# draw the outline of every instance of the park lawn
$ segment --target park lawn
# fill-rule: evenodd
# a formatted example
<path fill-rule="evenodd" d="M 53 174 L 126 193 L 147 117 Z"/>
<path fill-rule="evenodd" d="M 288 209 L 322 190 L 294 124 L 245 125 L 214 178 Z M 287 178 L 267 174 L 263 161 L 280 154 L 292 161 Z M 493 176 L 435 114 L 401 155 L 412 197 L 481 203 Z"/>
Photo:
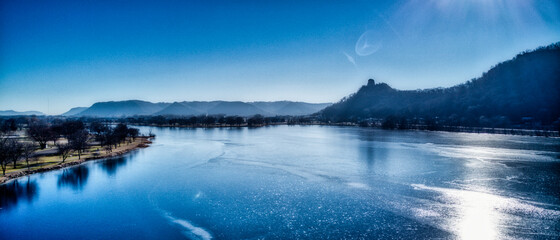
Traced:
<path fill-rule="evenodd" d="M 47 167 L 61 163 L 62 163 L 62 157 L 58 155 L 51 156 L 42 156 L 37 159 L 30 159 L 29 163 L 30 167 L 29 170 L 35 170 L 41 168 Z M 13 163 L 7 166 L 6 173 L 10 173 L 15 171 L 26 170 L 27 166 L 25 161 L 21 160 L 17 162 L 15 170 L 13 167 Z M 64 162 L 71 162 L 79 160 L 77 154 L 71 156 L 67 158 Z M 91 153 L 84 153 L 80 156 L 83 159 L 92 155 Z"/>
<path fill-rule="evenodd" d="M 130 144 L 128 140 L 120 144 L 117 148 L 113 148 L 112 152 L 108 153 L 104 150 L 102 146 L 98 145 L 91 146 L 87 149 L 82 152 L 80 159 L 79 160 L 77 152 L 72 152 L 70 156 L 63 163 L 71 162 L 80 161 L 85 159 L 94 157 L 94 153 L 99 153 L 98 158 L 108 157 L 113 153 L 128 150 L 134 148 L 143 143 L 143 138 L 138 138 Z M 53 155 L 51 156 L 42 156 L 37 159 L 30 159 L 29 164 L 30 165 L 29 169 L 34 170 L 47 167 L 56 165 L 62 163 L 62 157 L 58 155 Z M 17 162 L 15 170 L 13 167 L 13 163 L 8 164 L 6 170 L 6 174 L 18 171 L 27 170 L 27 166 L 25 160 L 21 160 Z"/>
<path fill-rule="evenodd" d="M 60 156 L 43 156 L 36 159 L 31 159 L 29 160 L 30 170 L 33 170 L 48 166 L 55 165 L 61 162 L 62 160 Z M 24 170 L 28 168 L 25 161 L 19 161 L 16 165 L 16 167 L 14 170 L 13 166 L 13 162 L 12 164 L 8 164 L 6 171 L 6 173 L 10 173 L 16 171 Z"/>

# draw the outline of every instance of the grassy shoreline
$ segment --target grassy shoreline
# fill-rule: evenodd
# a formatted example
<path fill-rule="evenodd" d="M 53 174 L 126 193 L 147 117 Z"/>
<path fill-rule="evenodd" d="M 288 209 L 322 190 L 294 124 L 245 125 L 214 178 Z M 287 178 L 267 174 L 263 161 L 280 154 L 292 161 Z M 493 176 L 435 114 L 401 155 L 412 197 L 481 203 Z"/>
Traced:
<path fill-rule="evenodd" d="M 37 173 L 45 172 L 64 168 L 81 164 L 88 161 L 109 158 L 123 155 L 140 148 L 147 148 L 152 142 L 150 141 L 151 137 L 141 136 L 130 142 L 126 142 L 109 152 L 104 151 L 102 146 L 90 146 L 79 158 L 77 154 L 69 157 L 63 162 L 59 155 L 44 156 L 38 157 L 38 159 L 31 161 L 30 159 L 30 166 L 28 170 L 25 161 L 19 161 L 14 170 L 12 163 L 8 167 L 5 176 L 0 177 L 0 185 L 10 180 L 29 175 Z"/>

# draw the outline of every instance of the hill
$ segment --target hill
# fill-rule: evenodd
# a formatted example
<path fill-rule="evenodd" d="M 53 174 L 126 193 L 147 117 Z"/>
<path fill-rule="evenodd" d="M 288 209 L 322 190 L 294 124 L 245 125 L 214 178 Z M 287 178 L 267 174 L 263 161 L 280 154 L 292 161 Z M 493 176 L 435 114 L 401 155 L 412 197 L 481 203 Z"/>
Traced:
<path fill-rule="evenodd" d="M 170 105 L 170 103 L 153 103 L 144 101 L 136 100 L 129 100 L 125 101 L 121 101 L 99 102 L 94 104 L 87 109 L 76 115 L 81 116 L 106 117 L 119 117 L 123 116 L 144 115 L 150 115 L 157 112 L 162 110 L 166 107 Z"/>
<path fill-rule="evenodd" d="M 170 105 L 162 110 L 153 114 L 154 115 L 174 115 L 187 116 L 198 115 L 202 113 L 202 112 L 187 105 L 177 102 L 175 102 Z"/>
<path fill-rule="evenodd" d="M 290 103 L 292 102 L 288 101 L 281 101 L 269 102 L 261 101 L 258 101 L 254 102 L 250 102 L 250 104 L 254 105 L 254 106 L 259 108 L 266 112 L 271 113 L 276 113 L 281 109 Z M 282 114 L 277 114 L 280 115 Z"/>
<path fill-rule="evenodd" d="M 268 115 L 270 114 L 261 109 L 255 106 L 248 103 L 236 101 L 237 102 L 227 102 L 223 101 L 225 102 L 221 102 L 212 108 L 208 110 L 207 114 L 213 115 L 217 115 L 222 114 L 231 116 L 233 115 L 246 116 L 250 116 L 258 114 L 264 115 Z"/>
<path fill-rule="evenodd" d="M 288 115 L 292 116 L 301 115 L 308 115 L 317 112 L 332 104 L 330 103 L 309 103 L 303 102 L 281 101 L 277 101 L 275 102 L 251 102 L 251 104 L 267 112 L 271 115 L 281 115 L 283 116 Z"/>
<path fill-rule="evenodd" d="M 448 88 L 440 88 L 421 90 L 397 90 L 384 83 L 376 83 L 371 79 L 355 93 L 335 104 L 322 110 L 318 115 L 327 121 L 362 121 L 367 119 L 395 117 L 409 120 L 420 119 L 432 119 L 446 125 L 501 127 L 530 123 L 540 125 L 549 125 L 560 118 L 560 42 L 555 44 L 519 54 L 513 59 L 500 63 L 478 78 L 459 85 Z"/>
<path fill-rule="evenodd" d="M 75 107 L 66 112 L 60 115 L 65 116 L 71 116 L 76 115 L 82 112 L 87 109 L 89 108 L 87 107 Z"/>
<path fill-rule="evenodd" d="M 167 115 L 182 116 L 203 115 L 207 114 L 211 115 L 248 116 L 259 114 L 266 116 L 289 115 L 309 115 L 317 112 L 325 107 L 330 105 L 330 103 L 311 103 L 286 101 L 266 102 L 251 102 L 229 101 L 189 101 L 169 103 L 154 103 L 137 100 L 100 102 L 94 104 L 88 108 L 74 108 L 62 115 L 67 116 L 81 116 L 104 117 L 118 117 L 140 115 Z"/>
<path fill-rule="evenodd" d="M 37 111 L 26 111 L 20 112 L 12 110 L 2 110 L 4 111 L 0 111 L 0 116 L 11 116 L 34 115 L 45 115 L 44 113 Z"/>
<path fill-rule="evenodd" d="M 332 104 L 327 103 L 323 103 L 317 104 L 298 102 L 290 102 L 282 108 L 276 111 L 280 115 L 290 115 L 294 116 L 299 115 L 305 115 L 310 113 L 308 112 L 312 112 L 314 113 L 319 111 Z"/>
<path fill-rule="evenodd" d="M 194 101 L 188 102 L 190 101 L 185 101 L 181 103 L 192 108 L 196 109 L 204 114 L 207 114 L 209 110 L 222 102 L 223 101 Z"/>

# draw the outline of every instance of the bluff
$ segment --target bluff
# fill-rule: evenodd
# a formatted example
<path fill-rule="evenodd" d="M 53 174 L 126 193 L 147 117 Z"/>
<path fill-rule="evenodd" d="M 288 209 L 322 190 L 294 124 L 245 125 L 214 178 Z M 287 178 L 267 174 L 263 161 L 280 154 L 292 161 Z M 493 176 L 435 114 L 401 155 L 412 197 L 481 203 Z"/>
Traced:
<path fill-rule="evenodd" d="M 480 77 L 452 87 L 417 90 L 397 90 L 384 83 L 377 83 L 371 79 L 355 93 L 328 107 L 317 114 L 325 120 L 337 122 L 350 121 L 360 121 L 373 118 L 382 118 L 395 117 L 409 119 L 436 119 L 444 124 L 470 126 L 505 127 L 523 123 L 529 121 L 536 124 L 549 125 L 560 119 L 560 42 L 551 45 L 518 54 L 515 58 L 498 64 L 485 73 Z"/>

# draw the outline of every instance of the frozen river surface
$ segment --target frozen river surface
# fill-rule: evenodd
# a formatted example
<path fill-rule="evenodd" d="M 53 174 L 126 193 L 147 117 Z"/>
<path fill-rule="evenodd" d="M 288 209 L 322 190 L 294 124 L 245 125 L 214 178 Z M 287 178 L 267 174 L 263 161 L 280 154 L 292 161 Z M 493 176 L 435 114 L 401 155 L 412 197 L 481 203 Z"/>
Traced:
<path fill-rule="evenodd" d="M 517 238 L 560 239 L 560 139 L 482 134 L 400 131 L 386 131 L 360 128 L 307 126 L 278 126 L 260 128 L 216 129 L 152 128 L 157 137 L 152 146 L 121 158 L 91 162 L 77 167 L 24 177 L 0 186 L 0 239 L 297 239 L 360 239 L 417 238 L 472 239 L 508 239 Z"/>

